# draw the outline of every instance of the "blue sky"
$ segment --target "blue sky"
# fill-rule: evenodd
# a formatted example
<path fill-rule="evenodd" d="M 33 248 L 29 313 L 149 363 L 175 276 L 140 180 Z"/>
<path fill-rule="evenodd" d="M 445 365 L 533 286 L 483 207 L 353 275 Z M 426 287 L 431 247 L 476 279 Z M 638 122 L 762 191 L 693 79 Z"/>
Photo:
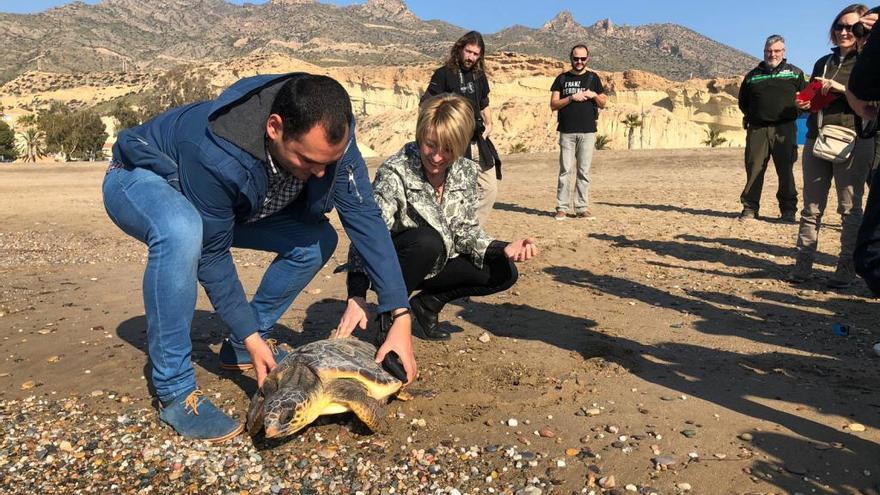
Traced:
<path fill-rule="evenodd" d="M 670 22 L 683 25 L 720 42 L 730 45 L 759 58 L 762 56 L 763 40 L 770 34 L 781 34 L 787 39 L 787 55 L 790 61 L 809 73 L 814 61 L 831 49 L 826 36 L 828 29 L 836 13 L 850 2 L 845 1 L 815 0 L 741 0 L 735 3 L 701 0 L 685 0 L 673 2 L 661 2 L 649 0 L 616 0 L 608 2 L 567 1 L 553 0 L 491 0 L 485 1 L 463 0 L 407 0 L 407 6 L 422 19 L 439 19 L 470 29 L 476 29 L 488 34 L 515 24 L 538 27 L 562 10 L 569 9 L 578 22 L 588 25 L 600 19 L 609 18 L 616 24 L 638 24 Z M 0 0 L 0 12 L 30 13 L 67 3 L 67 0 Z M 346 5 L 359 2 L 347 0 L 321 0 L 327 3 Z M 87 0 L 88 4 L 98 0 Z M 250 3 L 264 3 L 257 0 Z M 242 0 L 232 0 L 240 4 Z"/>

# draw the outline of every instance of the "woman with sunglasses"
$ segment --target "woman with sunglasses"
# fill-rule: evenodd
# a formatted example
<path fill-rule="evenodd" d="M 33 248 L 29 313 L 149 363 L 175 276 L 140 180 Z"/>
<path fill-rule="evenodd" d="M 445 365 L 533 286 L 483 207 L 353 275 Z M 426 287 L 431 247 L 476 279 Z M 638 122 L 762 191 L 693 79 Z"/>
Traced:
<path fill-rule="evenodd" d="M 838 208 L 842 223 L 840 252 L 835 272 L 826 285 L 833 288 L 847 288 L 855 279 L 853 256 L 857 234 L 863 215 L 862 205 L 865 183 L 873 156 L 874 138 L 857 137 L 854 148 L 848 160 L 838 163 L 816 157 L 813 152 L 821 125 L 835 125 L 845 127 L 859 133 L 861 129 L 861 121 L 848 104 L 844 96 L 850 73 L 855 63 L 858 50 L 857 38 L 852 29 L 868 9 L 864 4 L 854 4 L 845 8 L 835 17 L 829 32 L 830 40 L 834 47 L 831 54 L 821 57 L 814 66 L 811 79 L 822 83 L 822 95 L 835 94 L 839 96 L 818 112 L 811 113 L 807 121 L 808 131 L 802 159 L 804 190 L 795 264 L 789 276 L 791 283 L 802 283 L 811 276 L 822 218 L 826 206 L 831 183 L 833 178 L 837 194 Z M 805 111 L 810 110 L 810 103 L 797 100 L 798 107 Z"/>

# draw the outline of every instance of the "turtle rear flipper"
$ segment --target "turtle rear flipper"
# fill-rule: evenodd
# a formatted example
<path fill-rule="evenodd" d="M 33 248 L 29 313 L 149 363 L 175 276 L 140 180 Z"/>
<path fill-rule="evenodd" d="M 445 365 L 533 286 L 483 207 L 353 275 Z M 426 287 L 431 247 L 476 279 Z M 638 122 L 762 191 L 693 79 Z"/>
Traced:
<path fill-rule="evenodd" d="M 355 380 L 347 379 L 338 379 L 331 384 L 327 392 L 334 400 L 333 401 L 346 405 L 372 432 L 381 432 L 383 429 L 382 404 L 378 401 L 368 395 L 364 385 Z"/>

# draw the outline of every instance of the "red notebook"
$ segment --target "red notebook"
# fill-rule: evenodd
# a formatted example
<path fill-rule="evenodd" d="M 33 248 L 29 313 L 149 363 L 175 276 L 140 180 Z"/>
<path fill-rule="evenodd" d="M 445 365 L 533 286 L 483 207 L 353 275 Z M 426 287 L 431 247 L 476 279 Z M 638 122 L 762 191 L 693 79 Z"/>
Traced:
<path fill-rule="evenodd" d="M 797 100 L 802 102 L 809 101 L 811 105 L 809 111 L 815 113 L 825 108 L 839 96 L 835 93 L 830 92 L 824 96 L 821 92 L 822 83 L 818 81 L 812 81 L 802 90 L 796 94 Z"/>

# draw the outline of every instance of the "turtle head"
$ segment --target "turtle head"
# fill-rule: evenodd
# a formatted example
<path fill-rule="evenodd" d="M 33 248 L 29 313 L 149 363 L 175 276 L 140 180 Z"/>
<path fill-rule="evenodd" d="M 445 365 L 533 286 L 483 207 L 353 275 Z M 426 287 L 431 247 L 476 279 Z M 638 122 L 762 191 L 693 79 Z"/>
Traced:
<path fill-rule="evenodd" d="M 261 429 L 265 431 L 266 438 L 275 438 L 288 436 L 298 431 L 313 421 L 318 413 L 312 411 L 315 400 L 321 389 L 321 379 L 305 364 L 294 362 L 287 366 L 278 366 L 267 376 L 262 386 L 253 396 L 248 414 L 247 429 L 252 436 L 257 434 Z"/>

